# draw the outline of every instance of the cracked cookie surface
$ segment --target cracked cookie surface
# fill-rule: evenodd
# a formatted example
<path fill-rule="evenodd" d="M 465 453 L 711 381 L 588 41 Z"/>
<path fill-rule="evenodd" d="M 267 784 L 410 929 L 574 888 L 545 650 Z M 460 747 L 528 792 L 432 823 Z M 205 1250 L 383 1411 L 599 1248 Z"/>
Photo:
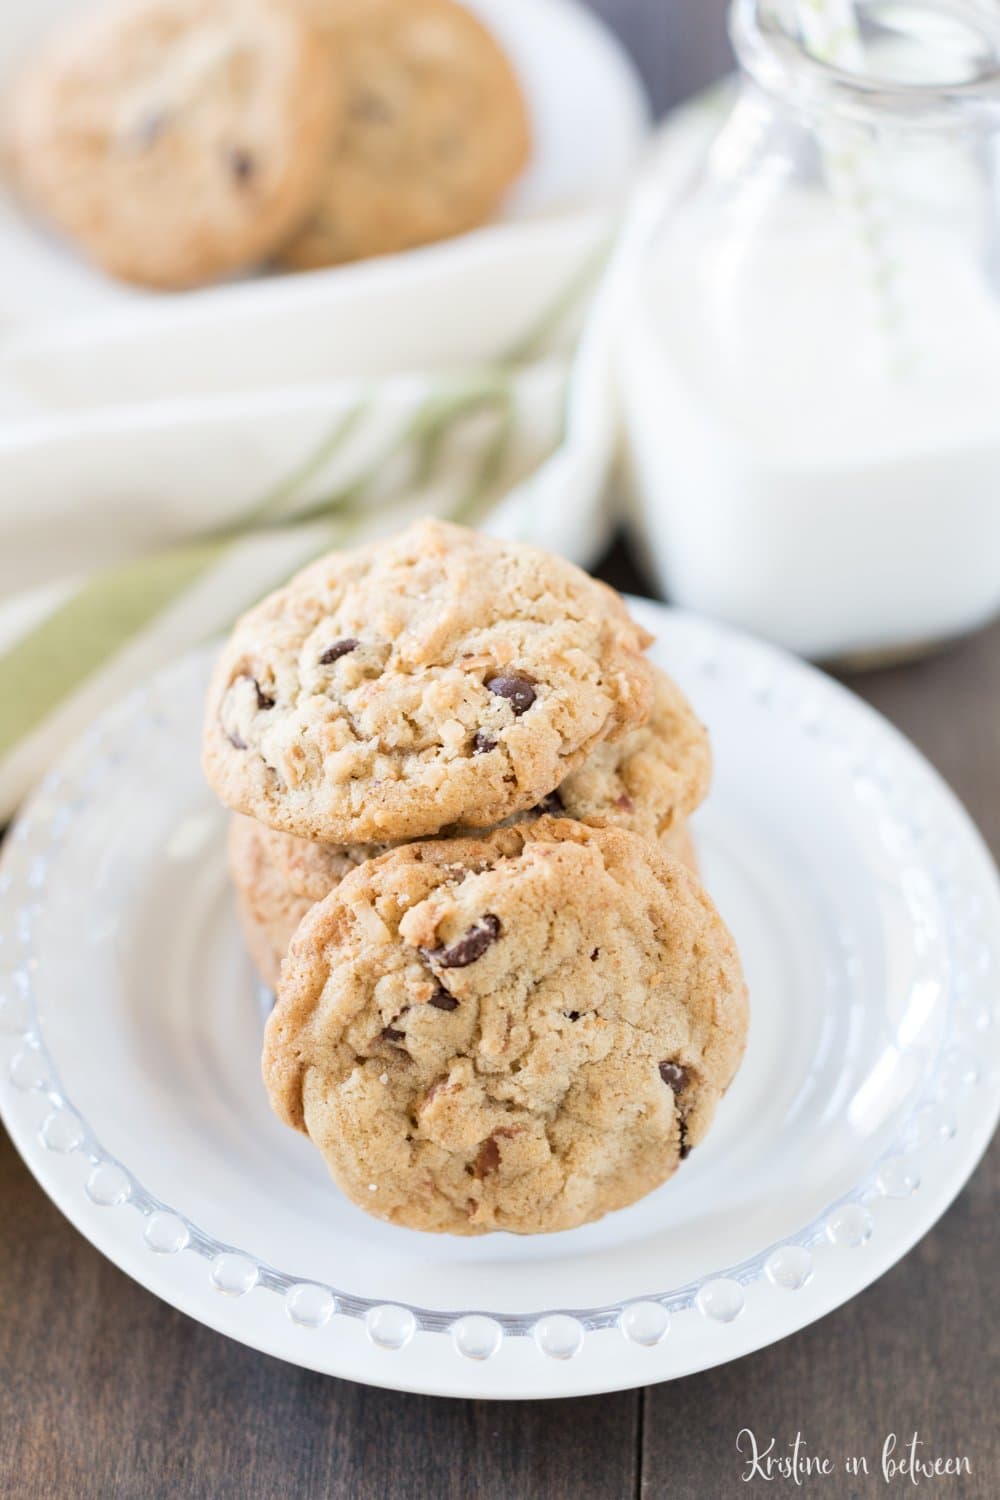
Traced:
<path fill-rule="evenodd" d="M 654 841 L 663 840 L 695 811 L 707 794 L 711 777 L 711 754 L 707 734 L 683 693 L 667 674 L 653 666 L 653 704 L 648 723 L 617 741 L 602 743 L 535 808 L 514 816 L 521 818 L 545 813 L 595 824 L 624 827 Z M 308 840 L 260 825 L 259 834 L 267 858 L 295 893 L 320 901 L 355 865 L 384 852 L 386 846 L 375 844 L 345 846 Z M 679 858 L 686 846 L 679 837 L 677 846 L 665 848 Z M 465 829 L 449 828 L 447 834 L 460 836 Z"/>
<path fill-rule="evenodd" d="M 747 1026 L 746 991 L 734 945 L 714 907 L 691 874 L 634 834 L 544 817 L 479 838 L 407 844 L 359 867 L 307 914 L 292 942 L 265 1037 L 263 1072 L 274 1109 L 284 1121 L 310 1134 L 344 1193 L 369 1212 L 409 1227 L 466 1235 L 503 1229 L 524 1234 L 570 1228 L 627 1205 L 664 1182 L 705 1133 L 742 1056 Z"/>
<path fill-rule="evenodd" d="M 624 827 L 660 843 L 662 851 L 683 861 L 697 874 L 696 858 L 686 820 L 707 794 L 712 769 L 707 734 L 680 689 L 666 674 L 654 667 L 654 701 L 649 723 L 617 742 L 602 744 L 536 809 L 515 816 L 522 819 L 548 812 L 600 825 Z M 310 841 L 277 831 L 237 814 L 233 816 L 228 839 L 230 873 L 238 894 L 241 920 L 255 965 L 265 983 L 274 989 L 284 953 L 298 924 L 311 904 L 322 899 L 356 866 L 387 851 L 381 844 L 343 846 Z M 458 837 L 462 830 L 447 830 Z"/>
<path fill-rule="evenodd" d="M 616 740 L 647 721 L 652 699 L 652 667 L 642 653 L 651 638 L 631 618 L 618 595 L 571 564 L 523 544 L 504 542 L 443 522 L 423 520 L 391 539 L 320 559 L 242 618 L 223 651 L 209 689 L 202 760 L 209 782 L 225 804 L 285 832 L 341 845 L 381 843 L 433 834 L 452 824 L 487 827 L 539 804 L 605 740 Z"/>
<path fill-rule="evenodd" d="M 232 814 L 227 839 L 228 868 L 236 892 L 239 917 L 249 953 L 261 980 L 272 992 L 277 987 L 281 963 L 299 923 L 315 903 L 323 899 L 358 865 L 387 851 L 379 846 L 355 846 L 348 848 L 310 844 L 291 835 L 279 834 L 240 814 Z M 659 840 L 660 850 L 698 874 L 697 854 L 689 828 L 685 821 L 675 821 Z M 280 859 L 273 855 L 279 848 Z"/>

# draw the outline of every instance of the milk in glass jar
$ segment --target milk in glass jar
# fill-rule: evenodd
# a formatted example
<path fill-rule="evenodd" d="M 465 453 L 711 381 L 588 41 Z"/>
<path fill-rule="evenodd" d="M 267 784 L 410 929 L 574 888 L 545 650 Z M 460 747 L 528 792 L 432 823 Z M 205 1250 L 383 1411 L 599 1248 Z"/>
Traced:
<path fill-rule="evenodd" d="M 662 205 L 634 286 L 620 350 L 624 412 L 638 523 L 662 586 L 673 601 L 733 622 L 811 656 L 881 660 L 975 628 L 1000 607 L 1000 9 L 979 0 L 734 0 L 730 24 L 741 76 L 731 109 L 688 188 Z"/>

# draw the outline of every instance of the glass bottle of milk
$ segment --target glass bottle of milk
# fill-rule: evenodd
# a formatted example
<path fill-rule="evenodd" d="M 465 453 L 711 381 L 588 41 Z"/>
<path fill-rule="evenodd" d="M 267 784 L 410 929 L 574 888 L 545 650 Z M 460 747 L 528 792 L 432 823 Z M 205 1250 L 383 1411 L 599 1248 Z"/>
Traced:
<path fill-rule="evenodd" d="M 620 374 L 636 514 L 652 565 L 670 598 L 816 657 L 886 658 L 974 628 L 1000 608 L 1000 6 L 977 0 L 734 0 L 730 24 L 741 76 L 729 113 L 687 188 L 661 204 L 623 327 Z"/>

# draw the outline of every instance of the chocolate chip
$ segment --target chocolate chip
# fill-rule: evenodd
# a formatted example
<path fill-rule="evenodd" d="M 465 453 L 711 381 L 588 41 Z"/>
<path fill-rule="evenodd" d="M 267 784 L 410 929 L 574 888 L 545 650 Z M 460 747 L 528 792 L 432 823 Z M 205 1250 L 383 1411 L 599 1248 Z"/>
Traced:
<path fill-rule="evenodd" d="M 405 1033 L 390 1026 L 386 1026 L 380 1034 L 382 1039 L 391 1043 L 397 1043 L 405 1039 Z"/>
<path fill-rule="evenodd" d="M 631 812 L 635 809 L 633 801 L 626 793 L 615 799 L 615 806 L 624 811 Z"/>
<path fill-rule="evenodd" d="M 676 1097 L 685 1089 L 689 1081 L 689 1074 L 687 1068 L 672 1061 L 663 1061 L 658 1066 L 661 1079 L 672 1091 Z M 679 1115 L 679 1155 L 681 1160 L 686 1159 L 691 1149 L 687 1142 L 686 1123 L 683 1113 Z"/>
<path fill-rule="evenodd" d="M 496 747 L 496 740 L 485 732 L 480 730 L 475 733 L 473 744 L 473 754 L 476 755 L 489 752 Z"/>
<path fill-rule="evenodd" d="M 246 150 L 239 148 L 233 148 L 228 153 L 228 166 L 233 177 L 239 184 L 247 184 L 255 174 L 256 166 L 254 159 Z"/>
<path fill-rule="evenodd" d="M 528 710 L 536 700 L 536 693 L 533 685 L 528 679 L 516 676 L 500 675 L 487 680 L 485 685 L 490 692 L 508 700 L 515 715 L 519 716 Z"/>
<path fill-rule="evenodd" d="M 479 959 L 499 936 L 501 932 L 500 920 L 493 914 L 487 913 L 452 945 L 421 950 L 430 961 L 444 968 L 459 968 L 467 966 Z"/>
<path fill-rule="evenodd" d="M 579 1019 L 581 1013 L 576 1010 L 564 1013 L 567 1017 L 567 1018 L 574 1022 Z"/>
<path fill-rule="evenodd" d="M 247 674 L 243 674 L 235 680 L 241 682 L 245 680 L 249 681 L 253 687 L 258 711 L 266 711 L 274 708 L 276 701 L 274 697 L 264 691 L 257 679 Z M 238 734 L 231 733 L 227 730 L 227 736 L 236 748 L 247 749 L 246 745 Z"/>
<path fill-rule="evenodd" d="M 658 1065 L 661 1078 L 665 1084 L 672 1089 L 675 1094 L 681 1092 L 685 1087 L 688 1081 L 688 1072 L 684 1067 L 669 1061 L 663 1061 Z"/>
<path fill-rule="evenodd" d="M 328 665 L 335 662 L 345 655 L 356 649 L 360 643 L 356 638 L 345 638 L 335 642 L 324 650 L 319 659 L 319 665 Z"/>
<path fill-rule="evenodd" d="M 473 1170 L 476 1177 L 482 1179 L 497 1169 L 500 1163 L 500 1152 L 496 1141 L 491 1135 L 481 1146 L 475 1159 Z"/>
<path fill-rule="evenodd" d="M 459 1001 L 445 990 L 443 987 L 439 987 L 428 1003 L 434 1007 L 444 1011 L 452 1011 L 458 1007 Z"/>
<path fill-rule="evenodd" d="M 370 123 L 390 121 L 393 117 L 393 110 L 384 98 L 370 90 L 365 89 L 357 92 L 350 101 L 349 110 L 351 116 L 356 119 Z"/>
<path fill-rule="evenodd" d="M 541 799 L 533 810 L 537 815 L 548 814 L 553 815 L 565 811 L 565 806 L 557 790 Z"/>
<path fill-rule="evenodd" d="M 591 951 L 590 957 L 590 961 L 595 961 L 599 958 L 600 951 L 599 947 Z"/>

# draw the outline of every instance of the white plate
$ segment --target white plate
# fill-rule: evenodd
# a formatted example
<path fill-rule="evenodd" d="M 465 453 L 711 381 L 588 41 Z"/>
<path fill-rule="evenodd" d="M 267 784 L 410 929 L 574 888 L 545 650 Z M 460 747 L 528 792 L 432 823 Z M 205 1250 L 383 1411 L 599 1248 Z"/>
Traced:
<path fill-rule="evenodd" d="M 1 870 L 3 1117 L 31 1169 L 69 1219 L 121 1268 L 176 1307 L 245 1343 L 311 1368 L 376 1384 L 441 1394 L 523 1397 L 597 1392 L 671 1378 L 742 1355 L 796 1330 L 858 1292 L 903 1255 L 947 1207 L 977 1162 L 997 1120 L 1000 897 L 995 871 L 973 826 L 941 780 L 895 731 L 836 684 L 778 652 L 708 623 L 644 603 L 636 609 L 660 638 L 653 654 L 675 673 L 710 726 L 717 759 L 716 786 L 696 826 L 706 881 L 740 942 L 752 996 L 749 1051 L 709 1138 L 670 1183 L 636 1206 L 583 1229 L 535 1239 L 498 1235 L 470 1242 L 409 1232 L 371 1220 L 340 1198 L 311 1147 L 270 1116 L 257 1071 L 261 1020 L 253 976 L 239 937 L 223 872 L 223 819 L 198 768 L 199 719 L 207 657 L 188 657 L 104 718 L 45 783 L 13 834 Z"/>
<path fill-rule="evenodd" d="M 617 200 L 636 163 L 649 122 L 644 92 L 633 64 L 612 33 L 577 0 L 465 0 L 498 35 L 517 70 L 531 113 L 534 143 L 532 162 L 511 192 L 499 223 L 464 239 L 469 242 L 497 235 L 516 240 L 519 224 L 542 215 L 578 212 Z M 27 216 L 16 197 L 0 182 L 0 333 L 65 323 L 66 318 L 154 308 L 164 297 L 110 280 Z M 6 8 L 0 33 L 0 93 L 43 36 L 67 16 L 107 0 L 36 0 Z M 297 277 L 275 276 L 184 296 L 209 314 L 218 301 L 264 302 L 290 279 L 321 288 L 344 273 L 335 269 Z"/>

